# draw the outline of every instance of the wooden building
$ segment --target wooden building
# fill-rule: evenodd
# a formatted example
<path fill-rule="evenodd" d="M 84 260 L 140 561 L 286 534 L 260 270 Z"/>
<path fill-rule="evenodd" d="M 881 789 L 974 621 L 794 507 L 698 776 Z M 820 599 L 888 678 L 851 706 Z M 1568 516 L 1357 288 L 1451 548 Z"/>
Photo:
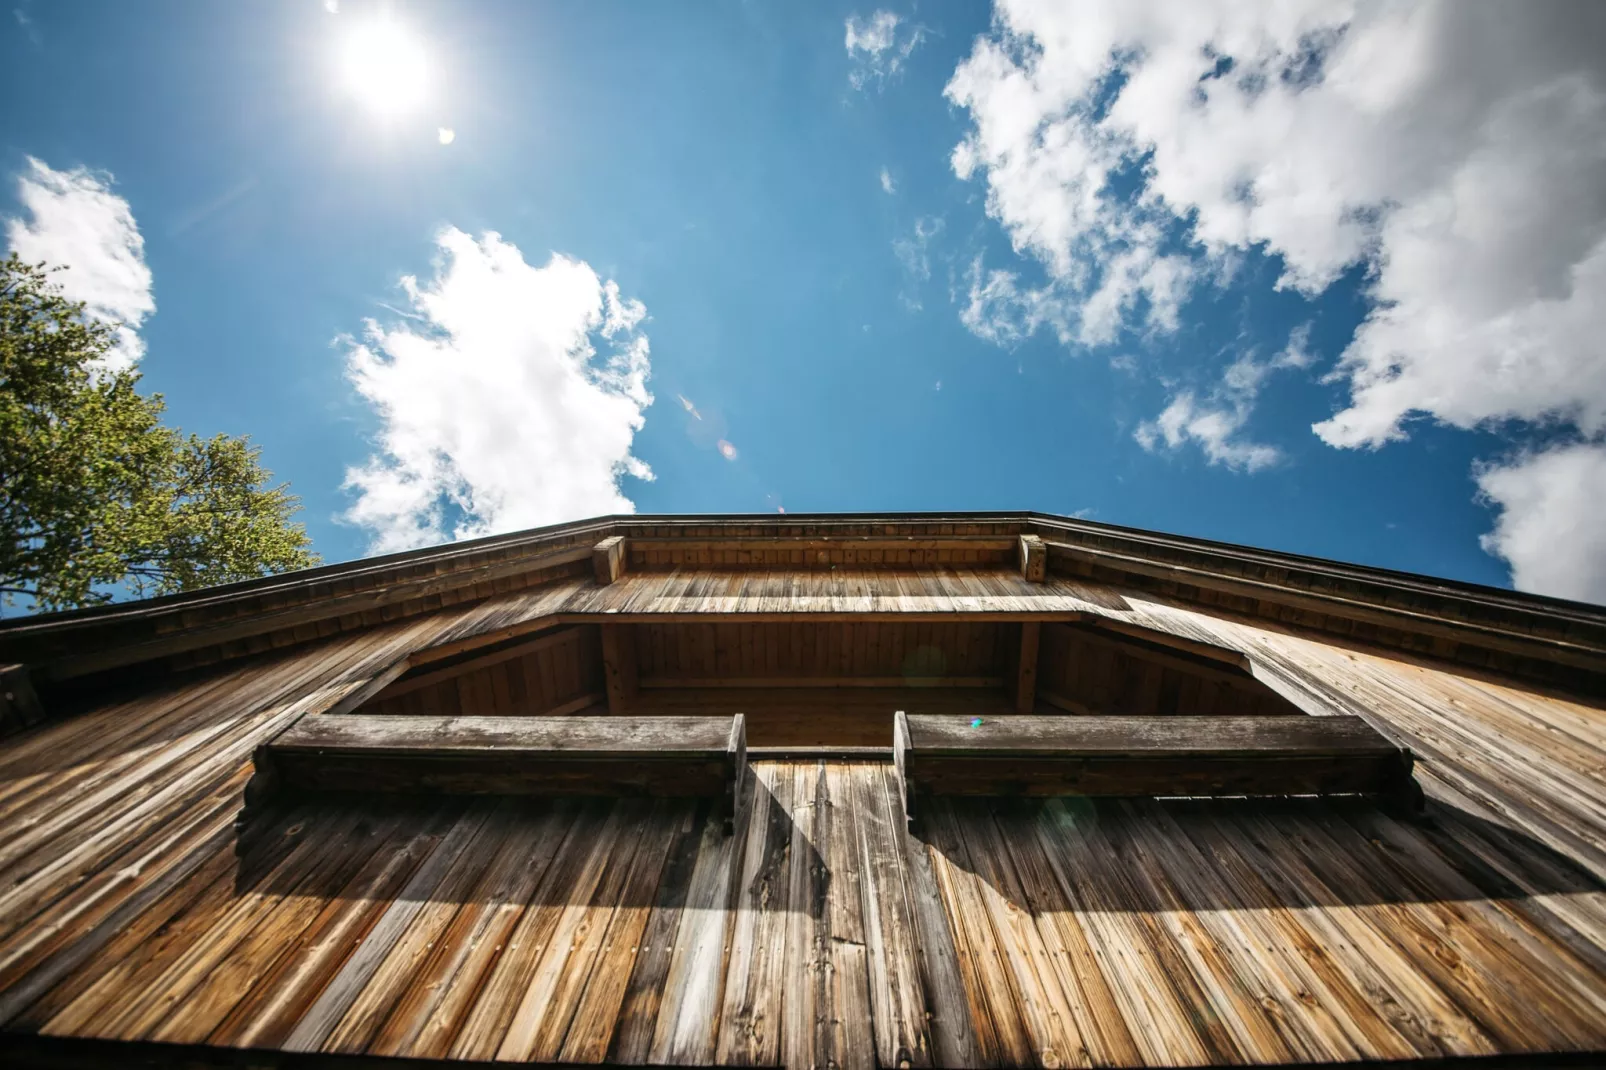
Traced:
<path fill-rule="evenodd" d="M 796 517 L 612 517 L 0 627 L 0 1066 L 434 1067 L 474 1061 L 788 1067 L 1321 1065 L 1586 1066 L 1606 1057 L 1606 612 L 1594 606 L 1036 514 Z"/>

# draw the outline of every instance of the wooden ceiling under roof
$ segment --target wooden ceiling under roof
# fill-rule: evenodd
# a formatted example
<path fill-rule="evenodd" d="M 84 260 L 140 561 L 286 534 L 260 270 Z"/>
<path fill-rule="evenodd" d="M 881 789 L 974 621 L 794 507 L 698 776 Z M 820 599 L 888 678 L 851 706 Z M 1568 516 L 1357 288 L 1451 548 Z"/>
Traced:
<path fill-rule="evenodd" d="M 1041 712 L 1155 715 L 1296 715 L 1304 711 L 1253 677 L 1242 654 L 1172 636 L 1116 633 L 1073 624 L 987 621 L 797 621 L 785 622 L 690 622 L 567 626 L 434 660 L 426 659 L 352 712 L 428 716 L 544 716 L 604 712 L 628 714 L 685 712 L 746 713 L 752 747 L 890 747 L 893 712 Z M 608 694 L 605 650 L 629 660 L 614 675 L 628 682 Z M 1023 675 L 1036 679 L 1024 701 L 1019 695 Z"/>

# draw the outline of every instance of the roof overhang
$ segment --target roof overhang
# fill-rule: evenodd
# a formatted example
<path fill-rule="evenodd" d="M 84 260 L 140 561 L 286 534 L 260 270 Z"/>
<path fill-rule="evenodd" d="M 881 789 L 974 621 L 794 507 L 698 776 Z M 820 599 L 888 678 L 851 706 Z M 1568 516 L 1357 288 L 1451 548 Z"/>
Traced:
<path fill-rule="evenodd" d="M 28 664 L 36 681 L 49 684 L 145 663 L 185 664 L 184 655 L 210 651 L 203 661 L 263 651 L 546 583 L 592 576 L 592 551 L 603 539 L 622 537 L 639 562 L 631 567 L 729 570 L 826 567 L 828 562 L 851 560 L 855 569 L 1000 567 L 1024 534 L 1043 539 L 1049 575 L 1138 590 L 1218 612 L 1308 630 L 1592 694 L 1606 693 L 1606 609 L 1581 603 L 1034 512 L 875 514 L 610 516 L 328 566 L 177 595 L 21 619 L 0 626 L 0 662 Z"/>

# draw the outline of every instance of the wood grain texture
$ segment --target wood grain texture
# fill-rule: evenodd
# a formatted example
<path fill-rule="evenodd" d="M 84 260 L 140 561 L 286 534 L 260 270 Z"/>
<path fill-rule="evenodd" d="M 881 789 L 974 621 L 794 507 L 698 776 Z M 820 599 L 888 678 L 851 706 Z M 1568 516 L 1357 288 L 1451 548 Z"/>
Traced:
<path fill-rule="evenodd" d="M 0 742 L 0 1029 L 75 1037 L 169 1037 L 185 1043 L 456 1058 L 533 1057 L 646 1064 L 857 1064 L 1158 1066 L 1375 1060 L 1602 1050 L 1606 1034 L 1606 717 L 1598 707 L 1124 592 L 1050 579 L 1027 596 L 1009 578 L 914 580 L 894 571 L 875 577 L 809 573 L 841 605 L 961 606 L 969 598 L 1028 617 L 1056 598 L 1135 630 L 1245 653 L 1264 685 L 1288 702 L 1364 719 L 1392 745 L 1412 748 L 1432 820 L 1401 822 L 1364 800 L 934 800 L 921 837 L 901 829 L 891 765 L 865 760 L 755 761 L 743 782 L 748 801 L 733 836 L 722 834 L 712 805 L 632 799 L 324 800 L 264 810 L 251 849 L 235 857 L 233 824 L 255 749 L 298 719 L 317 720 L 412 651 L 517 629 L 571 598 L 527 589 L 328 639 L 115 698 Z M 736 584 L 740 610 L 764 614 L 808 596 L 779 572 Z M 712 605 L 730 591 L 683 575 L 657 594 Z M 604 589 L 623 612 L 659 612 L 631 599 L 635 573 Z M 1010 712 L 1001 687 L 985 709 Z M 1262 724 L 1330 719 L 1254 716 Z"/>
<path fill-rule="evenodd" d="M 740 717 L 421 717 L 350 714 L 306 718 L 255 751 L 259 779 L 287 798 L 310 792 L 380 792 L 494 795 L 634 795 L 731 797 L 746 753 Z"/>
<path fill-rule="evenodd" d="M 592 562 L 596 581 L 599 586 L 605 586 L 618 580 L 623 572 L 629 557 L 624 536 L 613 535 L 606 538 L 597 543 L 592 552 Z"/>

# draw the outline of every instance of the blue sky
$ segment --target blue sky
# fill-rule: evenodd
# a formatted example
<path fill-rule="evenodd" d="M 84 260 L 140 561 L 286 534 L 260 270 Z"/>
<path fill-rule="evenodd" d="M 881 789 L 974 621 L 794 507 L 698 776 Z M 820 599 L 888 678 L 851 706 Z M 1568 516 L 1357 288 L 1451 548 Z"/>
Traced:
<path fill-rule="evenodd" d="M 249 434 L 306 505 L 302 517 L 326 561 L 629 507 L 648 513 L 1031 509 L 1606 602 L 1606 43 L 1598 7 L 1430 4 L 1352 12 L 1342 5 L 926 4 L 241 3 L 15 3 L 0 35 L 0 76 L 13 106 L 0 118 L 0 206 L 12 248 L 70 264 L 68 290 L 130 326 L 126 352 L 185 430 Z"/>

